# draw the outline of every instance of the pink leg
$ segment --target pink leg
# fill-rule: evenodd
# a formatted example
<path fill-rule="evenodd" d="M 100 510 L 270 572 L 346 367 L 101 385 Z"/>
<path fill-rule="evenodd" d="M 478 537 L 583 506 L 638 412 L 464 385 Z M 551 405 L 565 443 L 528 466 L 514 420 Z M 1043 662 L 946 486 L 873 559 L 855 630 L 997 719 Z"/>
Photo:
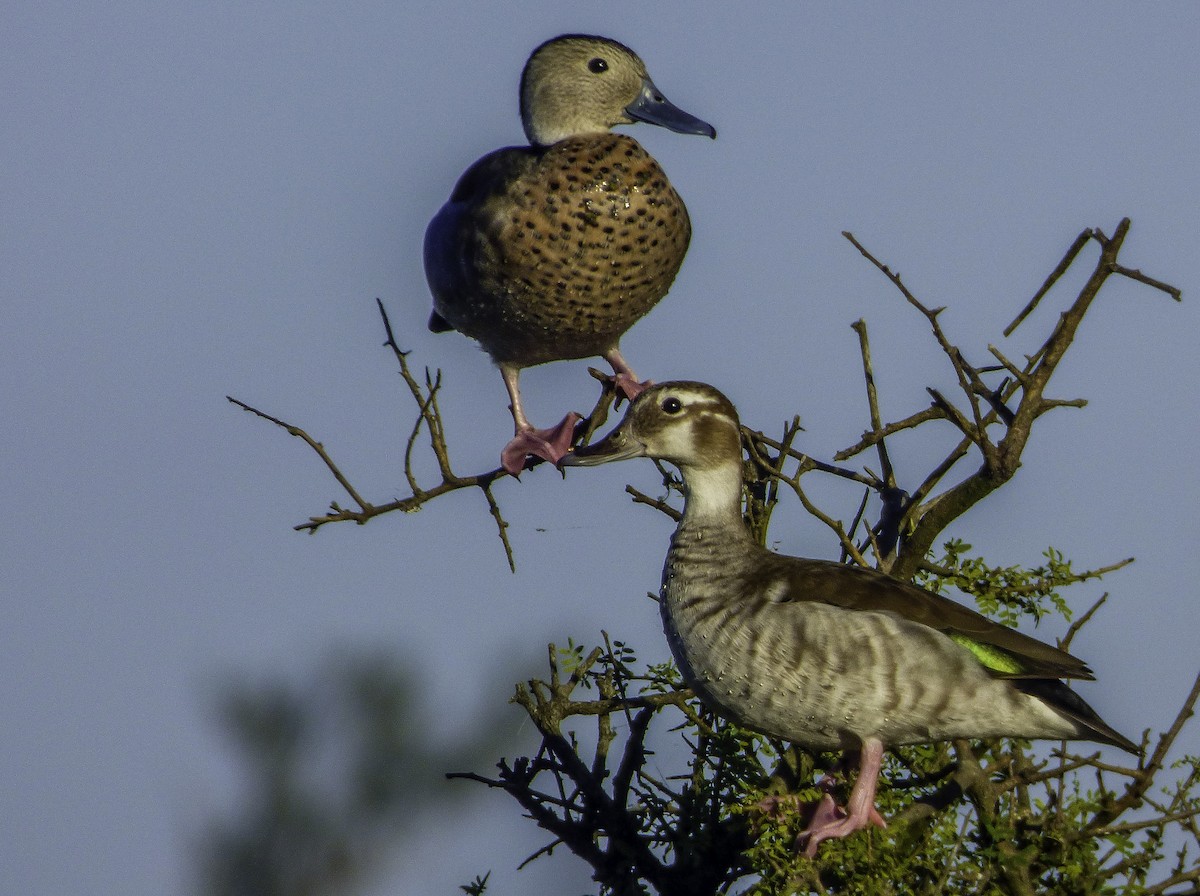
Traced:
<path fill-rule="evenodd" d="M 518 380 L 520 368 L 501 363 L 501 370 L 510 398 L 515 427 L 515 436 L 501 451 L 501 466 L 514 477 L 524 469 L 527 456 L 532 455 L 555 463 L 569 451 L 574 435 L 575 424 L 582 418 L 574 412 L 568 413 L 558 425 L 548 429 L 535 429 L 526 418 L 520 399 Z"/>
<path fill-rule="evenodd" d="M 625 360 L 618 349 L 615 347 L 604 354 L 605 360 L 614 368 L 614 375 L 613 380 L 618 393 L 630 402 L 653 383 L 651 381 L 639 382 L 635 373 Z"/>
<path fill-rule="evenodd" d="M 886 827 L 886 823 L 874 806 L 877 782 L 881 770 L 884 747 L 882 742 L 875 738 L 867 738 L 863 743 L 861 750 L 859 774 L 845 810 L 837 806 L 828 790 L 832 783 L 828 778 L 821 782 L 826 791 L 808 828 L 798 838 L 797 847 L 803 846 L 803 854 L 810 858 L 816 855 L 819 845 L 823 840 L 843 838 L 872 824 L 881 827 Z"/>
<path fill-rule="evenodd" d="M 510 397 L 510 407 L 517 432 L 532 429 L 525 415 L 521 401 L 519 389 L 519 378 L 520 368 L 507 364 L 499 364 L 505 385 Z"/>

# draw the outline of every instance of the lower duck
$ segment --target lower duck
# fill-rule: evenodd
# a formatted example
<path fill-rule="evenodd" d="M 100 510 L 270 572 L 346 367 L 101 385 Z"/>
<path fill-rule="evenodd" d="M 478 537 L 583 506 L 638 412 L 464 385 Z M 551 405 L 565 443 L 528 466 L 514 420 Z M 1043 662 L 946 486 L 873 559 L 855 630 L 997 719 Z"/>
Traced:
<path fill-rule="evenodd" d="M 817 750 L 858 751 L 860 772 L 845 808 L 835 804 L 828 791 L 796 845 L 811 858 L 824 840 L 844 837 L 870 825 L 886 825 L 874 803 L 885 747 L 970 738 L 1083 739 L 1138 753 L 1137 746 L 1102 720 L 1062 679 L 1092 680 L 1089 667 L 1066 652 L 1001 625 L 953 601 L 871 569 L 772 553 L 754 541 L 741 520 L 742 456 L 739 421 L 733 404 L 714 387 L 698 382 L 666 382 L 647 389 L 632 402 L 623 421 L 601 441 L 575 450 L 560 460 L 563 466 L 588 466 L 643 456 L 673 463 L 683 475 L 685 506 L 664 565 L 659 604 L 668 642 L 684 680 L 710 709 L 737 724 Z"/>

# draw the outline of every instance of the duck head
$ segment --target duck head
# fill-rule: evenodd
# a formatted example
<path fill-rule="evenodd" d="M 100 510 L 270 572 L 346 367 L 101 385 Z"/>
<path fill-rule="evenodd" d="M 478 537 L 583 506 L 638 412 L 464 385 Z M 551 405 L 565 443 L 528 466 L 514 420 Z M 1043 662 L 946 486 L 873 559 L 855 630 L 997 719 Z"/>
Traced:
<path fill-rule="evenodd" d="M 606 436 L 593 444 L 575 449 L 559 462 L 569 466 L 590 466 L 636 457 L 648 457 L 673 463 L 686 474 L 692 470 L 709 470 L 736 465 L 740 481 L 741 450 L 740 429 L 736 409 L 724 395 L 712 386 L 700 382 L 676 381 L 655 385 L 642 392 L 630 405 L 623 421 Z"/>
<path fill-rule="evenodd" d="M 672 105 L 654 84 L 639 57 L 626 46 L 606 38 L 583 35 L 564 35 L 546 42 L 533 51 L 522 74 L 520 95 L 521 115 L 526 135 L 533 145 L 547 146 L 570 137 L 607 132 L 613 126 L 641 121 L 659 125 L 680 133 L 716 137 L 713 126 Z"/>

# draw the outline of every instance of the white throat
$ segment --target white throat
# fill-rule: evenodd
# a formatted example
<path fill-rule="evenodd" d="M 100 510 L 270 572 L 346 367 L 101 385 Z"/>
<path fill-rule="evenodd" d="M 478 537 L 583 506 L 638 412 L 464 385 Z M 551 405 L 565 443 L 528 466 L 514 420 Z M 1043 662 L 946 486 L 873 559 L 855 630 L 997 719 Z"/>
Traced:
<path fill-rule="evenodd" d="M 716 467 L 704 468 L 689 467 L 683 470 L 686 490 L 684 514 L 684 521 L 692 523 L 714 523 L 734 521 L 741 525 L 742 469 L 740 459 Z"/>

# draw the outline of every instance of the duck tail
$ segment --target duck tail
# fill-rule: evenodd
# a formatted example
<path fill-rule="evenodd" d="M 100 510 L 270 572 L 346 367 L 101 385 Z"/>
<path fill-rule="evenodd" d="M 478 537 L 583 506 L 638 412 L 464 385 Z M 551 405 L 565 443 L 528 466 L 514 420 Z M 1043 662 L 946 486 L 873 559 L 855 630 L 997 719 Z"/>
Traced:
<path fill-rule="evenodd" d="M 1075 722 L 1079 729 L 1079 737 L 1101 743 L 1115 746 L 1133 755 L 1140 755 L 1141 751 L 1136 745 L 1105 722 L 1085 700 L 1057 679 L 1018 679 L 1011 682 L 1014 687 L 1041 700 L 1058 712 Z"/>

